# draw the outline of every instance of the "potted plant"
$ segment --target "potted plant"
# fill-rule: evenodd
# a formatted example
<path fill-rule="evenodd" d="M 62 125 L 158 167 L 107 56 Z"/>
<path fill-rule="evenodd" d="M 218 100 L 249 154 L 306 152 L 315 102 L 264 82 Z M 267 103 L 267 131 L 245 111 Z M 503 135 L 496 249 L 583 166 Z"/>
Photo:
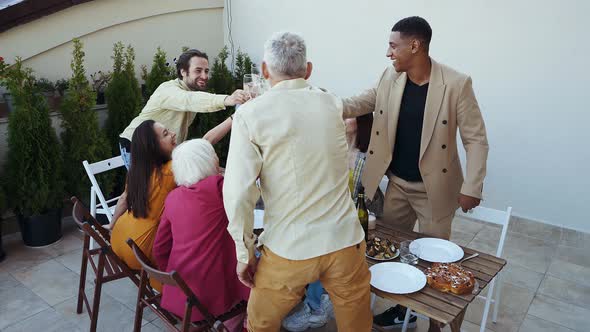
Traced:
<path fill-rule="evenodd" d="M 166 52 L 159 47 L 158 47 L 156 52 L 153 58 L 153 61 L 150 72 L 146 74 L 145 82 L 146 88 L 146 101 L 159 86 L 161 84 L 172 79 L 170 65 L 166 58 L 167 56 Z"/>
<path fill-rule="evenodd" d="M 9 92 L 6 91 L 5 92 L 3 88 L 0 92 L 1 94 L 2 92 L 2 98 L 3 102 L 1 103 L 0 104 L 0 118 L 3 117 L 7 117 L 10 112 L 12 111 L 13 107 L 13 99 Z M 0 57 L 0 81 L 2 78 L 2 74 L 6 69 L 9 65 L 5 62 L 3 57 Z"/>
<path fill-rule="evenodd" d="M 105 72 L 99 71 L 91 75 L 92 85 L 93 91 L 97 94 L 96 103 L 97 105 L 101 105 L 105 104 L 105 91 L 111 79 L 111 72 Z"/>
<path fill-rule="evenodd" d="M 64 129 L 61 135 L 63 144 L 64 174 L 66 181 L 66 192 L 70 195 L 74 195 L 81 198 L 87 197 L 90 190 L 90 183 L 82 165 L 82 161 L 87 160 L 91 163 L 107 159 L 112 156 L 108 141 L 99 127 L 97 114 L 93 108 L 96 102 L 96 97 L 87 78 L 84 66 L 84 57 L 83 44 L 77 39 L 73 39 L 74 50 L 71 64 L 72 74 L 68 84 L 68 92 L 65 96 L 60 109 L 63 121 L 61 125 Z M 98 180 L 106 195 L 112 187 L 112 177 L 109 173 L 98 176 Z"/>
<path fill-rule="evenodd" d="M 124 46 L 120 41 L 114 45 L 113 66 L 112 78 L 106 90 L 106 95 L 108 111 L 108 116 L 105 128 L 109 142 L 109 145 L 114 155 L 120 154 L 118 144 L 119 140 L 119 136 L 140 111 L 142 104 L 142 98 L 139 84 L 135 75 L 134 66 L 135 54 L 133 48 L 129 45 L 126 50 Z"/>
<path fill-rule="evenodd" d="M 60 147 L 55 131 L 51 125 L 47 104 L 36 83 L 35 78 L 31 69 L 23 67 L 22 60 L 17 58 L 15 64 L 2 70 L 0 83 L 7 87 L 14 99 L 14 111 L 10 114 L 8 126 L 8 149 L 5 177 L 8 205 L 16 214 L 24 243 L 29 246 L 42 246 L 50 244 L 61 238 L 61 210 L 63 195 L 63 186 L 61 182 L 62 161 Z"/>

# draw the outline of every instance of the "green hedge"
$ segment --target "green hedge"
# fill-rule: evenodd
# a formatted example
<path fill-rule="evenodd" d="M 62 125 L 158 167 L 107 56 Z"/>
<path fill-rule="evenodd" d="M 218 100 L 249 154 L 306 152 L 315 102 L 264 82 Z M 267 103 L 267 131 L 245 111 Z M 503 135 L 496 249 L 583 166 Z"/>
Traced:
<path fill-rule="evenodd" d="M 14 99 L 14 111 L 9 115 L 8 132 L 8 153 L 4 179 L 8 200 L 8 206 L 14 209 L 15 213 L 27 216 L 41 214 L 52 208 L 59 208 L 62 204 L 63 195 L 62 168 L 62 156 L 57 136 L 51 124 L 48 105 L 38 86 L 34 85 L 36 81 L 31 69 L 23 67 L 22 60 L 17 58 L 15 64 L 7 68 L 3 62 L 0 68 L 0 84 L 7 87 Z"/>
<path fill-rule="evenodd" d="M 66 189 L 68 193 L 86 201 L 89 195 L 90 182 L 82 165 L 82 160 L 87 160 L 91 163 L 103 160 L 112 157 L 112 150 L 104 134 L 99 128 L 97 113 L 93 109 L 96 103 L 96 96 L 87 79 L 84 64 L 83 44 L 77 39 L 73 39 L 73 58 L 71 62 L 72 75 L 69 81 L 69 89 L 60 108 L 63 120 L 62 125 L 64 129 L 62 136 L 62 141 L 64 148 L 65 173 L 64 178 L 67 182 Z M 108 196 L 113 186 L 113 175 L 106 173 L 97 178 L 104 194 Z"/>

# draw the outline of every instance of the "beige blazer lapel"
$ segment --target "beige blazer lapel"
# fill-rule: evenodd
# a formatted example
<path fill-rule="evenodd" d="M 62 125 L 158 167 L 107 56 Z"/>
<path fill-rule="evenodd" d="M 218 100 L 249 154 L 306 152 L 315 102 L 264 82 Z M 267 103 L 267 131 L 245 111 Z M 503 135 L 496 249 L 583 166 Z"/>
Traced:
<path fill-rule="evenodd" d="M 434 60 L 430 60 L 432 65 L 425 107 L 424 120 L 422 130 L 420 150 L 420 161 L 432 137 L 434 129 L 440 110 L 446 87 L 443 80 L 441 67 Z"/>
<path fill-rule="evenodd" d="M 390 152 L 392 151 L 395 143 L 395 139 L 400 109 L 402 98 L 406 83 L 407 78 L 407 74 L 404 72 L 399 75 L 392 85 L 392 91 L 390 92 L 387 105 L 393 106 L 392 107 L 391 111 L 388 111 L 386 120 L 388 124 L 388 135 L 390 146 Z"/>

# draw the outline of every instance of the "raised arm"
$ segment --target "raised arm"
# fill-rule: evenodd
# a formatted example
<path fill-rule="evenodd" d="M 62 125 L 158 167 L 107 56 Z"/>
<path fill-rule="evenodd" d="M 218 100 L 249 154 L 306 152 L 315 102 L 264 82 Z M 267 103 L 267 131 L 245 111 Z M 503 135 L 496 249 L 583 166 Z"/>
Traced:
<path fill-rule="evenodd" d="M 376 100 L 377 90 L 376 88 L 366 89 L 363 93 L 352 97 L 342 99 L 343 105 L 343 119 L 354 118 L 370 113 L 374 111 Z"/>
<path fill-rule="evenodd" d="M 221 123 L 207 132 L 202 138 L 208 141 L 213 145 L 217 143 L 227 135 L 227 133 L 231 130 L 232 124 L 232 115 L 225 120 Z"/>
<path fill-rule="evenodd" d="M 187 91 L 173 85 L 169 85 L 164 87 L 160 87 L 156 92 L 159 96 L 158 100 L 160 108 L 176 111 L 201 113 L 214 112 L 224 109 L 227 106 L 233 106 L 239 103 L 243 103 L 248 99 L 246 94 L 241 90 L 237 90 L 230 95 L 221 95 L 198 91 Z"/>

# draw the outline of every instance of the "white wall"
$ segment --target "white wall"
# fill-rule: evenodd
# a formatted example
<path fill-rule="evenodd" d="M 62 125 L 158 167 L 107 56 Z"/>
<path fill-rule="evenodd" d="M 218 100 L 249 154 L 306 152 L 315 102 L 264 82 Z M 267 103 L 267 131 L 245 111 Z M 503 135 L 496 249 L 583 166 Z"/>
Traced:
<path fill-rule="evenodd" d="M 385 54 L 390 29 L 398 19 L 416 14 L 427 19 L 434 30 L 430 53 L 435 59 L 472 76 L 475 89 L 486 123 L 490 145 L 487 176 L 484 188 L 485 206 L 502 209 L 509 205 L 513 206 L 516 215 L 565 227 L 590 232 L 589 205 L 590 130 L 586 130 L 590 121 L 590 107 L 583 91 L 590 87 L 590 71 L 586 63 L 590 53 L 589 22 L 590 2 L 583 0 L 558 1 L 510 0 L 488 1 L 484 0 L 406 1 L 378 0 L 364 1 L 348 0 L 300 1 L 231 0 L 233 38 L 236 49 L 240 47 L 256 60 L 261 60 L 263 42 L 276 30 L 290 30 L 302 33 L 307 41 L 309 58 L 315 64 L 311 82 L 343 96 L 355 94 L 375 82 L 384 68 L 390 64 Z"/>

